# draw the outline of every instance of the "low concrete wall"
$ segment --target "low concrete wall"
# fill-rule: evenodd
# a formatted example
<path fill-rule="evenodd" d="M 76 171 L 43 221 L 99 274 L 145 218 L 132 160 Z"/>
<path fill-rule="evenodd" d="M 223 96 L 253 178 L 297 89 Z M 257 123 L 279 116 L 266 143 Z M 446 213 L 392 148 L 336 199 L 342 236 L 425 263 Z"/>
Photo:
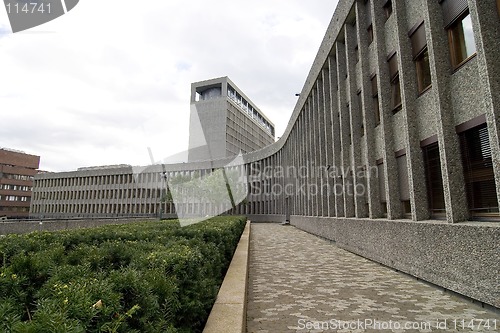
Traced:
<path fill-rule="evenodd" d="M 496 223 L 471 222 L 455 224 L 438 221 L 422 221 L 344 218 L 327 218 L 291 216 L 291 224 L 300 229 L 336 242 L 338 246 L 356 254 L 469 297 L 496 307 L 500 308 L 499 272 L 500 262 L 500 225 Z"/>
<path fill-rule="evenodd" d="M 221 332 L 244 333 L 246 330 L 246 316 L 247 294 L 249 244 L 250 230 L 250 222 L 248 221 L 239 242 L 216 299 L 204 329 L 202 333 L 217 333 Z"/>
<path fill-rule="evenodd" d="M 252 214 L 248 215 L 247 214 L 248 219 L 252 221 L 252 223 L 259 222 L 284 222 L 286 218 L 285 215 L 281 215 L 263 214 L 258 214 L 250 215 Z"/>
<path fill-rule="evenodd" d="M 125 224 L 143 221 L 152 221 L 158 219 L 141 217 L 143 218 L 131 218 L 99 219 L 81 219 L 59 220 L 43 220 L 43 222 L 39 220 L 27 221 L 10 221 L 6 222 L 4 221 L 0 222 L 0 235 L 29 233 L 35 231 L 53 231 L 71 229 L 88 228 L 114 224 Z"/>

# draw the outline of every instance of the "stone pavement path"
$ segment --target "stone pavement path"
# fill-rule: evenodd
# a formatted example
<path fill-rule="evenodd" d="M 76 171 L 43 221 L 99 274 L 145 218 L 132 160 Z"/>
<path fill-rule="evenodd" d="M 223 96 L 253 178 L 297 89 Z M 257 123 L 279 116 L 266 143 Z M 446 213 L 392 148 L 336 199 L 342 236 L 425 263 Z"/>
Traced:
<path fill-rule="evenodd" d="M 251 231 L 247 321 L 247 332 L 462 332 L 500 332 L 500 314 L 427 284 L 336 247 L 333 243 L 289 226 L 253 223 Z"/>

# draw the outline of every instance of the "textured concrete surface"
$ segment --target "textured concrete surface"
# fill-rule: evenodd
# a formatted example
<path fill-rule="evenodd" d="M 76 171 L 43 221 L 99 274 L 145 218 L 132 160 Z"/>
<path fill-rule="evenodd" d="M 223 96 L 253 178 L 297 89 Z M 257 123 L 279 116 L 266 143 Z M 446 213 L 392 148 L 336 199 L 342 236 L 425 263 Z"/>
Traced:
<path fill-rule="evenodd" d="M 247 332 L 424 332 L 500 332 L 500 314 L 440 289 L 336 247 L 333 243 L 290 226 L 283 226 L 275 224 L 253 224 L 250 240 L 250 256 L 247 319 Z"/>
<path fill-rule="evenodd" d="M 407 220 L 324 218 L 291 216 L 291 224 L 302 230 L 336 242 L 337 246 L 356 254 L 469 297 L 500 308 L 500 279 L 499 275 L 500 257 L 500 225 L 492 222 L 471 222 L 456 224 L 451 224 L 444 221 L 415 221 Z"/>
<path fill-rule="evenodd" d="M 210 333 L 229 332 L 234 333 L 245 332 L 247 296 L 248 268 L 250 223 L 248 221 L 238 244 L 214 305 L 212 309 L 204 329 L 202 333 Z"/>

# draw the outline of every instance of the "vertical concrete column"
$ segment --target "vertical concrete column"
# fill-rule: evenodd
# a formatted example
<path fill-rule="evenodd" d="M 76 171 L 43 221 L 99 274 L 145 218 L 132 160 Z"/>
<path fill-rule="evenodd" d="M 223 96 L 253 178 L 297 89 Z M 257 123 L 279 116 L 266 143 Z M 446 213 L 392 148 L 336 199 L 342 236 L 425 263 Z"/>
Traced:
<path fill-rule="evenodd" d="M 351 191 L 353 182 L 351 172 L 351 134 L 349 109 L 347 107 L 348 93 L 346 85 L 346 79 L 348 75 L 347 71 L 346 46 L 344 43 L 337 41 L 336 55 L 337 61 L 338 85 L 339 89 L 338 94 L 338 104 L 340 129 L 341 155 L 341 167 L 339 171 L 343 181 L 344 214 L 345 217 L 355 217 L 353 193 Z"/>
<path fill-rule="evenodd" d="M 318 123 L 319 125 L 320 111 L 318 93 L 318 87 L 319 83 L 316 79 L 316 85 L 311 92 L 312 98 L 311 97 L 312 106 L 311 113 L 312 121 L 311 125 L 312 131 L 312 146 L 313 144 L 312 165 L 313 189 L 311 189 L 312 193 L 311 193 L 314 198 L 314 212 L 313 216 L 322 216 L 322 198 L 320 186 L 320 176 L 318 173 L 318 169 L 320 168 L 321 144 Z"/>
<path fill-rule="evenodd" d="M 300 189 L 306 184 L 306 176 L 301 175 L 303 167 L 304 169 L 306 164 L 305 165 L 306 154 L 305 150 L 306 138 L 306 130 L 304 125 L 305 113 L 305 106 L 300 112 L 298 119 L 298 133 L 302 134 L 297 136 L 299 139 L 298 143 L 299 153 L 298 157 L 299 163 L 297 170 L 297 195 L 299 202 L 299 208 L 298 215 L 306 216 L 306 212 L 304 202 L 306 198 L 304 194 Z"/>
<path fill-rule="evenodd" d="M 323 85 L 322 87 L 323 101 L 324 129 L 323 133 L 324 137 L 325 154 L 324 159 L 325 172 L 324 177 L 324 185 L 326 188 L 326 203 L 325 203 L 327 211 L 326 216 L 330 217 L 335 216 L 335 199 L 333 190 L 334 188 L 334 180 L 330 175 L 330 173 L 333 169 L 333 139 L 332 126 L 333 128 L 332 119 L 331 101 L 330 90 L 330 56 L 327 61 L 327 67 L 321 71 Z"/>
<path fill-rule="evenodd" d="M 480 84 L 479 88 L 484 102 L 484 110 L 485 110 L 494 170 L 497 195 L 500 208 L 500 93 L 500 65 L 498 61 L 498 56 L 500 52 L 500 26 L 499 22 L 500 18 L 500 14 L 494 0 L 482 0 L 480 1 L 469 1 L 469 9 L 472 20 L 477 52 L 477 61 L 480 80 Z"/>
<path fill-rule="evenodd" d="M 375 45 L 369 41 L 368 32 L 368 25 L 372 23 L 369 19 L 374 16 L 369 11 L 373 11 L 374 1 L 370 1 L 363 5 L 356 6 L 358 21 L 357 19 L 358 35 L 358 48 L 361 73 L 361 89 L 362 111 L 362 117 L 364 121 L 364 129 L 365 133 L 363 142 L 364 148 L 364 158 L 366 162 L 366 187 L 369 210 L 368 214 L 370 218 L 377 218 L 382 216 L 382 212 L 380 202 L 379 183 L 377 175 L 373 170 L 377 170 L 376 159 L 375 130 L 376 124 L 372 94 L 371 89 L 371 72 L 368 57 L 369 59 L 370 49 Z"/>
<path fill-rule="evenodd" d="M 424 13 L 424 19 L 429 22 L 430 29 L 426 31 L 432 80 L 432 89 L 435 97 L 436 113 L 436 125 L 443 183 L 447 222 L 459 222 L 468 219 L 468 211 L 466 198 L 462 163 L 458 137 L 455 131 L 452 102 L 451 104 L 450 77 L 450 71 L 451 67 L 449 57 L 448 39 L 443 26 L 442 10 L 438 2 L 431 0 L 425 0 L 427 4 Z"/>
<path fill-rule="evenodd" d="M 282 192 L 278 199 L 277 204 L 276 202 L 277 208 L 277 213 L 280 214 L 284 214 L 284 208 L 286 193 L 284 192 L 285 190 L 284 174 L 282 173 L 284 164 L 283 162 L 286 153 L 284 149 L 280 149 L 276 154 L 276 163 L 278 163 L 274 166 L 277 167 L 277 171 L 281 172 L 278 178 L 277 179 L 277 183 Z"/>
<path fill-rule="evenodd" d="M 324 185 L 325 183 L 325 176 L 324 171 L 326 167 L 326 156 L 325 133 L 326 131 L 324 119 L 325 110 L 324 106 L 323 81 L 322 69 L 318 76 L 317 85 L 317 104 L 318 112 L 316 128 L 317 130 L 317 138 L 320 154 L 316 157 L 318 158 L 317 169 L 318 184 L 320 197 L 319 208 L 320 206 L 319 216 L 327 216 L 328 209 L 327 192 Z"/>
<path fill-rule="evenodd" d="M 302 198 L 302 215 L 307 216 L 309 212 L 308 208 L 309 206 L 307 194 L 307 191 L 303 191 L 304 188 L 307 188 L 308 182 L 308 177 L 307 173 L 308 169 L 308 148 L 307 146 L 308 142 L 307 138 L 308 136 L 308 132 L 307 125 L 308 127 L 307 114 L 307 102 L 306 102 L 302 111 L 301 110 L 302 116 L 301 118 L 302 122 L 301 130 L 302 136 L 302 152 L 303 150 L 302 157 L 301 166 L 302 174 L 300 175 L 301 181 L 301 190 L 299 194 Z"/>
<path fill-rule="evenodd" d="M 408 181 L 410 192 L 410 199 L 412 210 L 412 220 L 423 220 L 429 217 L 425 179 L 424 165 L 420 143 L 418 128 L 418 118 L 415 112 L 416 97 L 418 93 L 416 70 L 412 55 L 411 43 L 408 34 L 405 2 L 400 2 L 393 5 L 393 14 L 396 20 L 396 35 L 398 40 L 397 49 L 399 73 L 401 85 L 402 113 L 405 127 L 403 128 L 405 136 L 405 147 L 407 159 Z M 426 25 L 426 32 L 430 29 Z"/>
<path fill-rule="evenodd" d="M 307 194 L 306 195 L 307 199 L 306 206 L 307 216 L 314 216 L 315 197 L 311 194 L 310 187 L 313 182 L 312 175 L 311 171 L 313 167 L 314 155 L 313 137 L 312 128 L 313 124 L 312 115 L 312 98 L 310 94 L 307 99 L 306 108 L 306 138 L 307 158 L 306 163 L 307 177 L 307 185 L 305 189 Z"/>
<path fill-rule="evenodd" d="M 292 128 L 291 132 L 290 137 L 286 144 L 287 148 L 286 150 L 290 159 L 290 163 L 285 164 L 285 183 L 288 189 L 293 188 L 294 192 L 293 193 L 289 193 L 290 197 L 289 202 L 291 203 L 290 208 L 291 208 L 290 213 L 292 215 L 297 215 L 298 209 L 298 205 L 296 183 L 297 181 L 296 176 L 293 175 L 293 170 L 297 170 L 298 164 L 298 142 L 296 133 L 297 131 L 298 121 L 296 120 Z"/>
<path fill-rule="evenodd" d="M 330 172 L 330 176 L 333 176 L 333 186 L 332 190 L 336 217 L 342 217 L 345 215 L 344 206 L 344 198 L 343 191 L 337 190 L 343 186 L 343 181 L 341 175 L 342 169 L 341 165 L 342 161 L 341 155 L 342 147 L 340 125 L 340 111 L 339 107 L 340 103 L 339 98 L 339 85 L 338 80 L 339 74 L 338 69 L 337 58 L 331 56 L 328 58 L 330 71 L 329 75 L 330 83 L 330 106 L 332 126 L 331 128 L 332 136 L 332 146 L 331 150 L 333 163 Z M 337 52 L 337 42 L 334 47 L 335 49 L 335 55 Z"/>
<path fill-rule="evenodd" d="M 361 105 L 359 105 L 357 95 L 358 91 L 356 69 L 357 64 L 356 51 L 356 46 L 359 49 L 357 37 L 357 24 L 358 18 L 355 25 L 345 24 L 346 54 L 346 62 L 348 74 L 347 83 L 347 97 L 349 101 L 349 107 L 351 142 L 349 149 L 350 155 L 350 161 L 349 170 L 352 171 L 353 187 L 352 187 L 354 202 L 354 213 L 356 217 L 366 217 L 366 201 L 364 195 L 357 192 L 358 187 L 364 187 L 364 180 L 359 176 L 358 171 L 362 167 L 361 148 L 361 124 L 362 120 L 360 111 Z M 358 7 L 358 3 L 356 3 L 355 7 Z"/>
<path fill-rule="evenodd" d="M 383 165 L 387 206 L 387 218 L 392 219 L 398 218 L 402 215 L 402 211 L 399 196 L 399 186 L 397 177 L 392 176 L 397 174 L 397 168 L 396 159 L 394 153 L 394 146 L 391 99 L 391 89 L 388 65 L 387 62 L 388 51 L 385 46 L 385 14 L 382 6 L 377 5 L 373 6 L 372 21 L 374 37 L 373 46 L 376 52 L 376 58 L 378 66 L 378 73 L 377 78 L 380 115 L 380 127 L 383 140 Z M 395 1 L 392 2 L 394 8 Z M 394 16 L 389 19 L 395 19 Z"/>
<path fill-rule="evenodd" d="M 318 199 L 316 195 L 313 191 L 316 184 L 316 175 L 314 174 L 314 170 L 316 167 L 315 162 L 316 164 L 315 158 L 317 154 L 316 138 L 314 131 L 314 118 L 315 114 L 314 87 L 311 91 L 307 100 L 308 104 L 307 113 L 308 125 L 307 123 L 308 132 L 309 148 L 308 155 L 309 157 L 307 170 L 309 171 L 308 180 L 307 193 L 309 204 L 309 216 L 316 216 Z"/>
<path fill-rule="evenodd" d="M 295 133 L 294 146 L 290 149 L 296 153 L 294 153 L 295 157 L 295 173 L 299 170 L 301 162 L 301 137 L 297 134 L 301 128 L 300 121 L 300 113 L 297 118 L 295 123 L 294 130 Z M 296 210 L 295 210 L 294 215 L 301 215 L 301 198 L 299 194 L 300 181 L 300 177 L 296 174 L 290 174 L 290 178 L 294 185 L 295 189 L 294 197 Z"/>

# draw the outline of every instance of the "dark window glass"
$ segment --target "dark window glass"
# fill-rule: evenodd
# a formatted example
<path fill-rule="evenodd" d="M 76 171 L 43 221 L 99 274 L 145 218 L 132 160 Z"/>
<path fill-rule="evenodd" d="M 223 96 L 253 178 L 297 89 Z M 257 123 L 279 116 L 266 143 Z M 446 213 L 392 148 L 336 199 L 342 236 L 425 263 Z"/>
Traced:
<path fill-rule="evenodd" d="M 410 193 L 409 189 L 409 185 L 407 165 L 407 159 L 405 154 L 396 158 L 397 165 L 398 171 L 400 198 L 403 212 L 407 218 L 411 213 Z"/>
<path fill-rule="evenodd" d="M 373 42 L 374 38 L 373 30 L 373 26 L 371 23 L 368 28 L 367 28 L 369 44 L 371 44 Z"/>
<path fill-rule="evenodd" d="M 418 89 L 419 93 L 424 92 L 431 84 L 431 77 L 428 53 L 426 38 L 425 26 L 424 22 L 419 22 L 415 27 L 410 30 L 409 35 L 411 40 L 412 50 L 412 55 L 415 62 L 416 66 Z"/>
<path fill-rule="evenodd" d="M 383 163 L 379 163 L 377 166 L 377 171 L 379 183 L 379 187 L 380 201 L 383 207 L 384 205 L 385 207 L 385 211 L 383 208 L 383 211 L 386 215 L 387 211 L 386 208 L 386 204 L 387 198 L 386 200 L 385 185 L 384 167 Z"/>
<path fill-rule="evenodd" d="M 462 16 L 462 18 L 458 19 L 449 27 L 448 32 L 450 47 L 451 56 L 451 60 L 452 64 L 455 68 L 459 66 L 469 58 L 476 53 L 476 49 L 474 35 L 472 29 L 472 22 L 468 11 L 465 16 Z"/>
<path fill-rule="evenodd" d="M 378 96 L 377 76 L 374 74 L 371 78 L 371 81 L 373 104 L 375 119 L 375 124 L 376 126 L 380 124 L 380 114 Z"/>
<path fill-rule="evenodd" d="M 392 13 L 392 2 L 391 0 L 387 0 L 383 7 L 386 15 L 387 20 L 391 15 Z"/>
<path fill-rule="evenodd" d="M 423 52 L 419 54 L 415 60 L 417 75 L 418 89 L 419 93 L 423 93 L 426 90 L 431 86 L 431 74 L 427 46 Z"/>
<path fill-rule="evenodd" d="M 401 98 L 401 93 L 399 75 L 398 73 L 392 80 L 391 83 L 391 105 L 393 109 L 394 113 L 400 109 L 402 101 Z"/>
<path fill-rule="evenodd" d="M 360 135 L 363 136 L 364 136 L 364 127 L 363 110 L 362 106 L 361 90 L 357 95 L 358 108 L 359 112 L 358 117 L 359 115 L 360 131 Z"/>
<path fill-rule="evenodd" d="M 439 216 L 445 214 L 445 208 L 443 184 L 442 177 L 440 160 L 438 143 L 436 142 L 423 147 L 423 156 L 426 178 L 426 182 L 428 199 L 429 209 L 433 217 Z"/>
<path fill-rule="evenodd" d="M 401 93 L 399 75 L 397 58 L 397 54 L 394 52 L 390 56 L 388 60 L 390 80 L 391 80 L 391 106 L 394 112 L 399 111 L 401 104 Z"/>
<path fill-rule="evenodd" d="M 471 216 L 491 216 L 500 217 L 494 175 L 492 158 L 488 133 L 486 124 L 481 125 L 460 133 L 460 139 L 465 182 L 468 204 Z"/>

